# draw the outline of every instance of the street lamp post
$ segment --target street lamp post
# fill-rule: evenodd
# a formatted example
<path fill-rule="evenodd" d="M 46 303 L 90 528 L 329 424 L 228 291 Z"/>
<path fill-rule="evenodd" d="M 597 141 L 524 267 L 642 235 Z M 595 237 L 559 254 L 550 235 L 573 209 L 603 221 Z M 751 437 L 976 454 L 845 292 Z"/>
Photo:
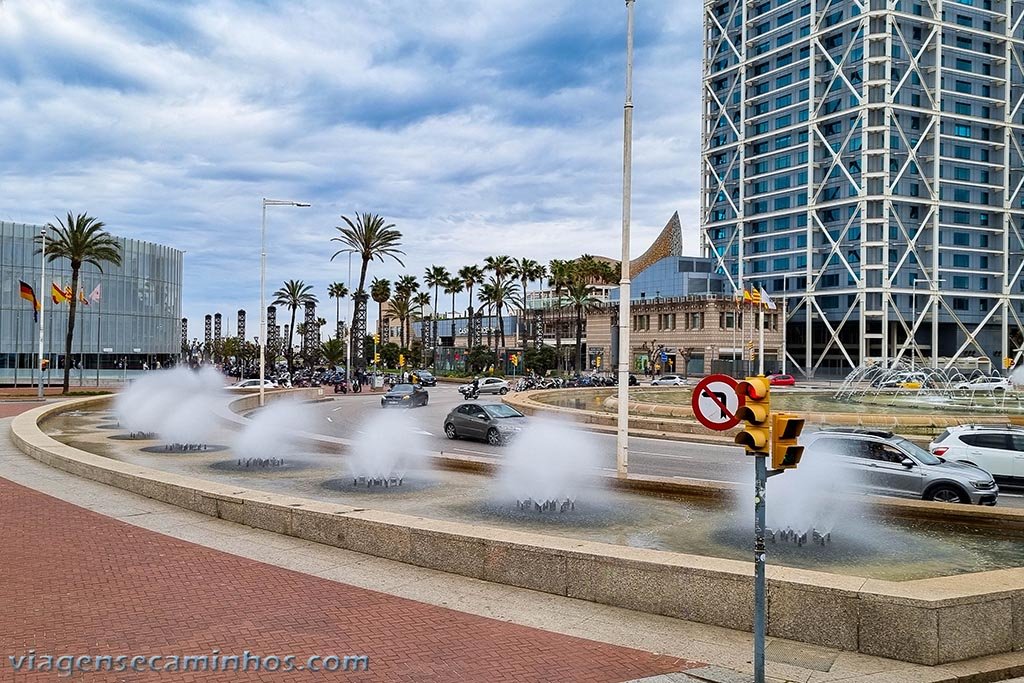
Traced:
<path fill-rule="evenodd" d="M 278 200 L 263 198 L 262 204 L 260 275 L 260 307 L 259 364 L 260 368 L 259 403 L 260 408 L 265 405 L 265 386 L 266 324 L 267 326 L 265 297 L 266 255 L 266 215 L 268 206 L 281 206 L 310 207 L 312 204 L 288 200 Z"/>
<path fill-rule="evenodd" d="M 630 264 L 631 183 L 632 161 L 632 130 L 633 118 L 632 85 L 634 6 L 635 0 L 626 0 L 627 18 L 626 88 L 624 107 L 623 168 L 622 233 L 619 315 L 618 372 L 617 396 L 618 400 L 616 454 L 616 471 L 618 477 L 626 477 L 628 472 L 628 404 L 630 349 L 630 299 L 631 295 Z"/>

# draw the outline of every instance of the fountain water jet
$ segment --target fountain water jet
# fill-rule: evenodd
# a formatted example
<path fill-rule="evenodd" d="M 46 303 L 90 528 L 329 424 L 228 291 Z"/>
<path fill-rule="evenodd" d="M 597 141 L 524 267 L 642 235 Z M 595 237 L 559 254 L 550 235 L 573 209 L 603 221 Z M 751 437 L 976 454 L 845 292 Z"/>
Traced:
<path fill-rule="evenodd" d="M 314 431 L 315 419 L 311 406 L 289 399 L 285 399 L 273 402 L 252 415 L 245 427 L 237 436 L 232 446 L 234 452 L 240 456 L 238 464 L 249 468 L 248 462 L 252 462 L 261 467 L 279 467 L 285 464 L 285 456 L 293 455 L 297 452 L 298 434 Z M 264 461 L 271 463 L 266 465 L 257 464 Z"/>
<path fill-rule="evenodd" d="M 402 485 L 409 471 L 427 468 L 427 455 L 420 429 L 410 415 L 389 413 L 379 414 L 363 425 L 363 432 L 354 436 L 347 464 L 354 486 L 379 487 L 390 488 Z"/>
<path fill-rule="evenodd" d="M 531 510 L 542 513 L 552 511 L 564 512 L 575 510 L 576 503 L 584 489 L 597 486 L 598 449 L 588 433 L 574 429 L 568 423 L 544 418 L 534 418 L 528 427 L 511 442 L 497 479 L 502 494 L 515 500 L 518 510 Z"/>

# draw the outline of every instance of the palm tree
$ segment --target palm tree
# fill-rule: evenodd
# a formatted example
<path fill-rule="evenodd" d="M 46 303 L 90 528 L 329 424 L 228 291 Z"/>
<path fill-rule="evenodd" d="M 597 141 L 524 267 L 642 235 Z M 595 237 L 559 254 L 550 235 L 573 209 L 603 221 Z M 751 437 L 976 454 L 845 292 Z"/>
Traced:
<path fill-rule="evenodd" d="M 354 221 L 346 216 L 341 216 L 347 226 L 335 226 L 341 235 L 331 239 L 346 246 L 331 256 L 332 262 L 340 253 L 354 253 L 359 255 L 361 260 L 360 275 L 357 288 L 354 294 L 355 306 L 351 336 L 353 347 L 351 353 L 357 367 L 361 369 L 366 366 L 364 347 L 367 295 L 365 289 L 366 271 L 371 260 L 384 261 L 386 257 L 392 258 L 405 267 L 398 255 L 405 255 L 399 248 L 402 235 L 392 224 L 386 224 L 383 218 L 375 214 L 364 213 L 357 216 Z"/>
<path fill-rule="evenodd" d="M 594 288 L 582 277 L 583 273 L 579 273 L 579 276 L 573 278 L 568 285 L 566 306 L 573 308 L 575 312 L 576 334 L 576 372 L 582 372 L 583 367 L 582 354 L 582 329 L 584 313 L 590 311 L 600 300 L 593 296 Z"/>
<path fill-rule="evenodd" d="M 426 286 L 434 288 L 434 296 L 433 300 L 435 303 L 439 300 L 438 296 L 440 287 L 445 286 L 451 275 L 444 266 L 431 266 L 425 270 L 424 279 Z M 432 330 L 431 339 L 434 340 L 434 347 L 436 347 L 437 325 L 436 304 L 434 314 L 432 317 Z M 434 363 L 434 359 L 432 354 L 431 361 L 431 367 Z"/>
<path fill-rule="evenodd" d="M 406 348 L 406 322 L 410 315 L 411 310 L 410 305 L 410 298 L 396 293 L 389 303 L 392 313 L 398 318 L 400 325 L 400 348 Z"/>
<path fill-rule="evenodd" d="M 70 385 L 71 356 L 79 290 L 80 269 L 85 264 L 92 264 L 101 272 L 103 263 L 111 263 L 118 267 L 121 263 L 121 246 L 117 239 L 104 230 L 105 224 L 97 219 L 85 214 L 74 216 L 68 211 L 66 223 L 57 218 L 57 224 L 49 223 L 44 227 L 54 236 L 46 241 L 46 254 L 48 262 L 64 258 L 70 261 L 72 273 L 71 293 L 65 343 L 63 388 L 61 393 L 68 394 Z"/>
<path fill-rule="evenodd" d="M 455 329 L 456 307 L 456 303 L 455 298 L 457 294 L 463 291 L 465 282 L 456 275 L 454 275 L 444 284 L 445 294 L 451 294 L 452 298 L 452 330 L 453 346 L 456 333 Z"/>
<path fill-rule="evenodd" d="M 378 333 L 381 339 L 381 343 L 383 343 L 384 333 L 383 315 L 382 314 L 383 304 L 387 302 L 391 295 L 391 284 L 390 280 L 375 277 L 371 284 L 370 293 L 371 297 L 378 305 Z"/>
<path fill-rule="evenodd" d="M 516 298 L 518 291 L 518 285 L 512 280 L 499 281 L 496 276 L 492 276 L 487 283 L 481 287 L 480 300 L 494 306 L 497 322 L 497 333 L 495 337 L 495 350 L 496 354 L 499 347 L 499 339 L 504 343 L 502 311 L 505 305 L 510 303 Z"/>
<path fill-rule="evenodd" d="M 333 369 L 343 364 L 345 356 L 345 344 L 339 337 L 329 338 L 329 339 L 321 344 L 320 352 L 326 364 Z"/>
<path fill-rule="evenodd" d="M 328 297 L 336 299 L 336 337 L 340 335 L 340 299 L 348 296 L 349 292 L 348 288 L 342 283 L 336 282 L 328 285 Z"/>
<path fill-rule="evenodd" d="M 493 271 L 495 283 L 502 286 L 508 278 L 512 277 L 515 273 L 515 262 L 510 256 L 504 255 L 486 257 L 484 261 L 484 269 Z M 502 346 L 506 345 L 503 328 L 501 324 L 501 306 L 496 305 L 497 313 L 499 320 L 499 328 L 498 333 L 500 336 Z"/>
<path fill-rule="evenodd" d="M 411 298 L 411 308 L 416 311 L 421 322 L 424 318 L 424 311 L 426 308 L 431 307 L 431 298 L 429 292 L 420 292 Z M 425 335 L 421 324 L 421 338 Z M 411 345 L 411 328 L 410 330 L 410 347 Z"/>
<path fill-rule="evenodd" d="M 528 328 L 527 321 L 527 290 L 528 282 L 537 281 L 543 279 L 547 274 L 547 270 L 544 265 L 534 260 L 523 257 L 515 261 L 515 274 L 520 279 L 522 300 L 520 321 L 521 337 L 524 353 L 527 346 L 527 340 L 526 340 Z"/>
<path fill-rule="evenodd" d="M 557 259 L 553 259 L 549 263 L 548 271 L 549 275 L 549 286 L 553 288 L 555 293 L 555 306 L 558 318 L 555 327 L 555 339 L 556 355 L 558 359 L 559 369 L 564 369 L 564 360 L 561 352 L 562 304 L 562 294 L 571 278 L 571 262 Z"/>
<path fill-rule="evenodd" d="M 313 287 L 300 280 L 289 280 L 284 282 L 282 287 L 274 293 L 274 305 L 285 306 L 290 309 L 291 315 L 288 337 L 287 357 L 289 373 L 293 373 L 294 369 L 293 358 L 294 352 L 292 342 L 292 335 L 296 331 L 295 318 L 297 308 L 304 307 L 307 303 L 318 304 L 317 297 L 312 293 Z"/>

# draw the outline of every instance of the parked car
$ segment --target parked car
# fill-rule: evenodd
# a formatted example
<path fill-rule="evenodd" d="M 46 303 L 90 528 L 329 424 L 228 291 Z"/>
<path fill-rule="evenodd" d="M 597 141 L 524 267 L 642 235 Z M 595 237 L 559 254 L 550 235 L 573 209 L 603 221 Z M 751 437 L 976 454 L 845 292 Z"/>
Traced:
<path fill-rule="evenodd" d="M 231 390 L 235 390 L 258 389 L 260 386 L 260 379 L 246 379 L 226 387 Z M 278 388 L 278 383 L 268 379 L 263 381 L 264 389 L 274 389 Z"/>
<path fill-rule="evenodd" d="M 503 379 L 495 377 L 484 377 L 479 379 L 479 394 L 497 394 L 504 395 L 508 393 L 510 389 L 510 383 Z"/>
<path fill-rule="evenodd" d="M 397 384 L 381 397 L 381 407 L 398 406 L 410 408 L 418 406 L 424 406 L 428 404 L 429 394 L 422 386 L 410 384 Z"/>
<path fill-rule="evenodd" d="M 954 461 L 977 466 L 992 474 L 997 482 L 1020 486 L 1024 485 L 1024 429 L 1010 426 L 978 425 L 969 424 L 947 428 L 929 445 L 933 455 Z"/>
<path fill-rule="evenodd" d="M 675 374 L 665 374 L 652 380 L 651 385 L 654 386 L 684 386 L 688 381 L 682 376 Z"/>
<path fill-rule="evenodd" d="M 412 373 L 413 383 L 419 384 L 425 387 L 435 387 L 437 383 L 435 376 L 427 370 L 417 370 Z"/>
<path fill-rule="evenodd" d="M 869 492 L 884 495 L 916 498 L 944 502 L 996 505 L 999 489 L 990 474 L 981 468 L 937 457 L 903 437 L 886 431 L 855 428 L 831 428 L 807 434 L 801 441 L 807 458 L 835 458 L 837 466 L 847 470 L 855 487 L 863 487 Z"/>
<path fill-rule="evenodd" d="M 506 443 L 522 430 L 526 421 L 525 415 L 510 406 L 500 403 L 463 403 L 452 410 L 446 417 L 444 423 L 444 432 L 449 439 L 468 438 L 484 440 L 493 445 L 502 445 Z"/>
<path fill-rule="evenodd" d="M 768 376 L 769 381 L 771 386 L 791 386 L 795 385 L 795 379 L 793 375 L 777 373 Z"/>
<path fill-rule="evenodd" d="M 983 376 L 965 382 L 961 382 L 955 385 L 955 389 L 975 392 L 980 391 L 999 393 L 1013 390 L 1014 386 L 1009 379 L 997 376 Z"/>

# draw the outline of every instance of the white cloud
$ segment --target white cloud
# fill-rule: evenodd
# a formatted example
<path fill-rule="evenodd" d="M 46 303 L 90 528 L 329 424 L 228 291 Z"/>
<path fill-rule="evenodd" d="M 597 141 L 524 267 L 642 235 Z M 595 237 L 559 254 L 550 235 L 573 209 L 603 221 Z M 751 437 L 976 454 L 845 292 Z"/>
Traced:
<path fill-rule="evenodd" d="M 377 211 L 403 230 L 408 271 L 420 276 L 427 265 L 442 264 L 452 270 L 497 252 L 545 260 L 587 253 L 619 255 L 625 12 L 620 1 L 520 0 L 514 3 L 426 0 L 347 3 L 229 1 L 162 4 L 115 1 L 23 0 L 0 5 L 0 118 L 16 136 L 1 136 L 0 219 L 40 223 L 69 210 L 96 214 L 116 233 L 187 249 L 184 314 L 196 322 L 206 313 L 257 309 L 260 196 L 310 200 L 312 209 L 273 208 L 267 215 L 271 243 L 267 283 L 302 277 L 323 295 L 327 282 L 347 279 L 347 258 L 329 262 L 340 214 Z M 695 252 L 699 180 L 700 5 L 695 2 L 638 4 L 637 11 L 632 249 L 640 254 L 675 209 L 681 212 L 688 251 Z M 392 262 L 372 264 L 370 276 L 395 278 L 402 269 Z"/>

